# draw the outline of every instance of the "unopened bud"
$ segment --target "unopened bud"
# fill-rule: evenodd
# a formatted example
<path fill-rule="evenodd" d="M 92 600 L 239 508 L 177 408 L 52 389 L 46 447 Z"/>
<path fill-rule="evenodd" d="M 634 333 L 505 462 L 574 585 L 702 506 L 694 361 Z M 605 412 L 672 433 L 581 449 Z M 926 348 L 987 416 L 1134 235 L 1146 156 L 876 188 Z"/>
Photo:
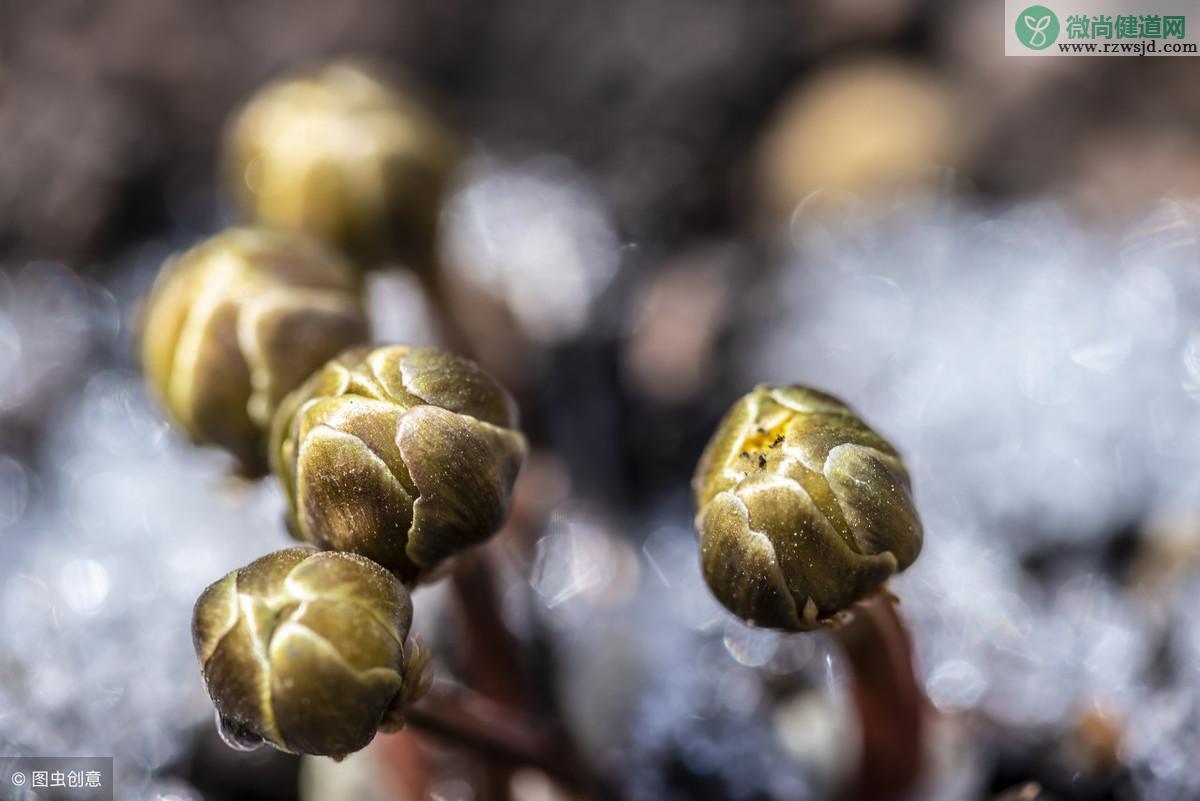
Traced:
<path fill-rule="evenodd" d="M 368 337 L 368 326 L 360 297 L 359 277 L 352 267 L 316 241 L 300 235 L 238 227 L 226 231 L 171 259 L 164 267 L 147 301 L 142 336 L 142 352 L 145 375 L 173 418 L 197 442 L 221 445 L 237 455 L 249 473 L 265 467 L 265 434 L 277 403 L 325 361 Z"/>
<path fill-rule="evenodd" d="M 428 110 L 363 68 L 337 62 L 311 74 L 275 82 L 260 90 L 233 120 L 227 138 L 226 161 L 233 192 L 247 213 L 259 222 L 278 228 L 306 231 L 333 244 L 367 265 L 395 258 L 421 270 L 431 262 L 442 195 L 449 176 L 459 159 L 459 146 Z"/>
<path fill-rule="evenodd" d="M 440 561 L 488 539 L 507 519 L 513 485 L 527 449 L 524 438 L 516 429 L 516 408 L 508 393 L 474 364 L 434 348 L 391 346 L 373 350 L 355 349 L 330 362 L 286 400 L 275 420 L 271 446 L 272 466 L 289 497 L 293 532 L 319 547 L 361 553 L 408 580 L 435 567 Z"/>
<path fill-rule="evenodd" d="M 693 481 L 704 576 L 715 597 L 734 614 L 757 626 L 797 631 L 816 629 L 878 588 L 891 575 L 910 566 L 922 545 L 922 528 L 911 496 L 909 476 L 895 449 L 836 398 L 799 386 L 778 387 L 760 386 L 734 404 L 708 444 Z"/>
<path fill-rule="evenodd" d="M 207 689 L 225 727 L 244 741 L 257 739 L 286 751 L 339 757 L 365 747 L 380 729 L 389 730 L 402 726 L 404 710 L 429 688 L 422 672 L 427 655 L 415 642 L 408 641 L 413 609 L 407 589 L 387 571 L 361 556 L 297 547 L 269 554 L 231 573 L 205 590 L 195 605 L 192 636 Z"/>

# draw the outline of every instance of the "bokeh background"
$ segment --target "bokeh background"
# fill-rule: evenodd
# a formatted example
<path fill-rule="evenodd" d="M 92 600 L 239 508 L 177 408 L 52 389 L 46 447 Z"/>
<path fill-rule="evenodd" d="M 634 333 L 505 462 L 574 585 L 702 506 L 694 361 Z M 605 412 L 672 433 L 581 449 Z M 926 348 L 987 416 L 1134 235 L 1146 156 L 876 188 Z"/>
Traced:
<path fill-rule="evenodd" d="M 1191 615 L 1200 599 L 1200 118 L 1196 63 L 1185 58 L 1003 58 L 1001 6 L 993 2 L 649 0 L 477 3 L 460 0 L 212 0 L 10 0 L 0 7 L 0 615 L 0 753 L 115 756 L 119 799 L 367 799 L 404 797 L 397 759 L 384 742 L 343 764 L 227 750 L 216 736 L 188 638 L 191 603 L 209 581 L 286 541 L 278 489 L 229 478 L 226 456 L 186 445 L 147 398 L 133 358 L 138 302 L 165 256 L 233 220 L 216 164 L 227 117 L 266 79 L 336 57 L 365 58 L 421 97 L 470 143 L 442 217 L 440 253 L 470 352 L 516 392 L 535 451 L 520 484 L 516 525 L 492 546 L 503 573 L 502 611 L 559 716 L 632 799 L 834 799 L 854 767 L 856 742 L 844 667 L 826 636 L 782 637 L 738 625 L 711 600 L 699 576 L 687 482 L 720 412 L 757 381 L 808 382 L 846 398 L 906 454 L 927 528 L 924 556 L 892 585 L 913 631 L 918 677 L 931 702 L 930 761 L 921 799 L 983 799 L 1036 780 L 1049 798 L 1176 800 L 1200 798 L 1200 635 Z M 372 277 L 371 308 L 378 341 L 436 342 L 434 310 L 400 267 Z M 417 626 L 439 648 L 439 670 L 457 670 L 445 590 L 421 590 Z M 425 794 L 450 801 L 474 801 L 473 765 L 447 751 Z M 543 776 L 519 773 L 511 792 L 523 801 L 555 797 Z"/>

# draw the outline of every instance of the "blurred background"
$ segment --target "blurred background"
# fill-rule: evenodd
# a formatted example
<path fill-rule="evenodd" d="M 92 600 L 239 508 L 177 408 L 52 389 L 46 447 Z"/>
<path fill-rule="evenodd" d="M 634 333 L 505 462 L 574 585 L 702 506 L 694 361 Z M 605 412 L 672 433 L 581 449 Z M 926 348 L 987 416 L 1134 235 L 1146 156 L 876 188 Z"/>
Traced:
<path fill-rule="evenodd" d="M 623 0 L 479 4 L 456 0 L 212 0 L 9 0 L 0 9 L 0 521 L 0 754 L 115 756 L 119 799 L 372 799 L 414 797 L 393 737 L 342 763 L 228 749 L 218 739 L 191 648 L 188 620 L 198 591 L 229 570 L 287 543 L 278 488 L 229 478 L 227 456 L 185 444 L 145 395 L 135 357 L 137 305 L 166 255 L 228 225 L 234 214 L 219 182 L 218 155 L 227 118 L 265 80 L 339 56 L 364 58 L 426 101 L 469 145 L 441 217 L 439 253 L 467 349 L 516 393 L 534 450 L 519 485 L 514 524 L 491 546 L 502 577 L 500 609 L 554 712 L 630 799 L 835 799 L 853 771 L 858 738 L 843 663 L 826 635 L 785 637 L 741 626 L 711 600 L 699 574 L 687 482 L 704 442 L 728 404 L 759 381 L 810 383 L 843 397 L 898 446 L 911 469 L 927 532 L 922 559 L 891 583 L 912 630 L 918 677 L 932 708 L 921 799 L 987 799 L 1032 780 L 1054 799 L 1191 799 L 1200 797 L 1200 632 L 1189 617 L 1200 597 L 1200 103 L 1190 59 L 1003 58 L 1001 4 L 918 0 Z M 436 342 L 435 312 L 410 273 L 400 268 L 371 276 L 370 307 L 378 341 Z M 454 752 L 436 751 L 417 797 L 475 801 L 478 768 Z M 418 592 L 418 625 L 448 675 L 458 670 L 447 592 L 437 585 Z M 520 801 L 558 798 L 545 776 L 523 771 L 508 789 Z"/>

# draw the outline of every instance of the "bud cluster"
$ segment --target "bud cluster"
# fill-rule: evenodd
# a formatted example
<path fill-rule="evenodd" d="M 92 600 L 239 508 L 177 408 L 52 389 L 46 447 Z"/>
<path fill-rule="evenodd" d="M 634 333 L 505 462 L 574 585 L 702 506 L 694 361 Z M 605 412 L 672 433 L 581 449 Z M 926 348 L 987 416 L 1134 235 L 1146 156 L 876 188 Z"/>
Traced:
<path fill-rule="evenodd" d="M 361 266 L 383 258 L 412 256 L 410 266 L 425 267 L 443 185 L 456 149 L 427 113 L 362 70 L 340 64 L 308 78 L 273 85 L 251 101 L 233 125 L 229 149 L 237 193 L 254 224 L 225 231 L 167 261 L 144 306 L 142 356 L 146 381 L 174 422 L 196 443 L 222 446 L 238 459 L 246 476 L 272 468 L 287 494 L 292 532 L 310 545 L 275 552 L 233 571 L 204 591 L 194 609 L 193 638 L 203 677 L 226 736 L 243 744 L 267 743 L 283 750 L 340 757 L 364 747 L 378 731 L 401 727 L 406 709 L 427 691 L 426 652 L 409 635 L 412 619 L 410 588 L 451 556 L 485 541 L 503 525 L 526 448 L 512 397 L 474 364 L 436 349 L 393 346 L 370 350 Z"/>
<path fill-rule="evenodd" d="M 248 476 L 269 467 L 285 491 L 289 529 L 305 545 L 272 553 L 226 575 L 204 591 L 194 607 L 193 639 L 204 680 L 225 731 L 241 742 L 266 743 L 287 751 L 340 757 L 364 747 L 378 731 L 403 726 L 405 710 L 427 690 L 426 654 L 412 637 L 411 587 L 438 574 L 458 553 L 486 542 L 504 523 L 527 447 L 510 394 L 474 363 L 431 347 L 369 346 L 360 266 L 398 257 L 418 269 L 428 266 L 443 185 L 456 158 L 456 148 L 428 113 L 359 68 L 336 65 L 308 77 L 272 85 L 249 102 L 231 126 L 227 157 L 235 193 L 254 224 L 221 233 L 167 262 L 145 305 L 142 351 L 145 377 L 171 417 L 196 443 L 220 445 L 235 455 Z M 916 560 L 923 537 L 906 470 L 896 450 L 841 401 L 805 386 L 762 386 L 735 402 L 706 447 L 692 482 L 703 577 L 720 603 L 751 625 L 804 632 L 830 624 Z"/>

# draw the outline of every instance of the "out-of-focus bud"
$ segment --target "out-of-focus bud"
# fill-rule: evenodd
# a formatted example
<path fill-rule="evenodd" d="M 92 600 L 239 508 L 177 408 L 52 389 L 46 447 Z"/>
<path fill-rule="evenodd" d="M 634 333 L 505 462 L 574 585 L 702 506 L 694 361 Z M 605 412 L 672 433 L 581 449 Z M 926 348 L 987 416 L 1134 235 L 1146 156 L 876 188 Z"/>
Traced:
<path fill-rule="evenodd" d="M 394 571 L 406 581 L 428 571 L 453 554 L 486 540 L 501 527 L 508 514 L 512 489 L 526 451 L 525 439 L 517 430 L 516 406 L 506 391 L 472 363 L 433 348 L 390 346 L 373 350 L 355 349 L 330 362 L 285 400 L 273 424 L 271 448 L 272 467 L 288 494 L 293 534 L 320 547 L 359 553 Z"/>
<path fill-rule="evenodd" d="M 788 220 L 799 206 L 836 207 L 850 198 L 883 202 L 895 195 L 933 188 L 944 182 L 948 169 L 960 161 L 964 136 L 963 116 L 950 93 L 935 75 L 903 62 L 871 60 L 833 67 L 787 97 L 769 125 L 758 155 L 758 180 L 763 204 L 771 218 Z"/>
<path fill-rule="evenodd" d="M 461 152 L 457 142 L 424 107 L 358 66 L 337 62 L 308 75 L 282 80 L 259 90 L 233 120 L 227 136 L 226 163 L 233 192 L 246 212 L 263 224 L 286 229 L 307 231 L 335 244 L 368 267 L 382 260 L 397 259 L 420 271 L 431 266 L 442 193 Z"/>
<path fill-rule="evenodd" d="M 193 639 L 206 687 L 218 711 L 223 733 L 247 745 L 261 740 L 285 751 L 339 757 L 365 747 L 379 729 L 393 730 L 403 725 L 403 711 L 429 688 L 423 670 L 428 654 L 408 638 L 413 608 L 406 588 L 383 568 L 362 556 L 297 547 L 269 554 L 229 574 L 203 591 L 194 608 Z"/>
<path fill-rule="evenodd" d="M 368 340 L 368 326 L 360 295 L 359 277 L 353 267 L 319 243 L 302 235 L 239 227 L 219 234 L 167 262 L 146 303 L 142 340 L 144 374 L 172 417 L 197 442 L 221 445 L 236 454 L 251 475 L 265 468 L 264 443 L 272 414 L 282 399 L 324 362 L 345 349 Z"/>
<path fill-rule="evenodd" d="M 910 566 L 922 545 L 922 527 L 912 500 L 908 474 L 895 450 L 839 400 L 809 388 L 760 386 L 733 405 L 707 446 L 693 480 L 704 577 L 721 604 L 753 625 L 795 631 L 816 629 L 876 589 L 891 575 Z"/>

